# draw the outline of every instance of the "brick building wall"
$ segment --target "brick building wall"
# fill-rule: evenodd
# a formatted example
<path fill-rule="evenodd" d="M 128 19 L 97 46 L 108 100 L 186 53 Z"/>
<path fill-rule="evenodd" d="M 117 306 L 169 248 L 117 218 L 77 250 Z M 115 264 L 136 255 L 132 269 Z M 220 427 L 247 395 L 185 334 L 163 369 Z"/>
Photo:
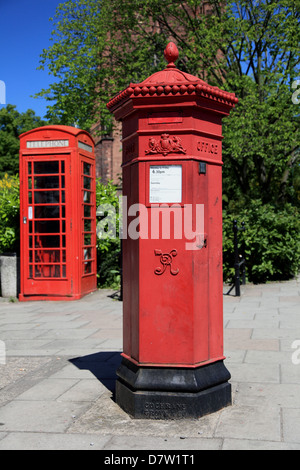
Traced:
<path fill-rule="evenodd" d="M 116 127 L 111 135 L 103 136 L 99 136 L 97 132 L 99 126 L 94 126 L 91 133 L 95 141 L 96 172 L 96 177 L 101 179 L 101 182 L 105 184 L 109 181 L 112 181 L 116 184 L 120 185 L 122 157 L 121 128 L 121 124 L 116 122 Z"/>

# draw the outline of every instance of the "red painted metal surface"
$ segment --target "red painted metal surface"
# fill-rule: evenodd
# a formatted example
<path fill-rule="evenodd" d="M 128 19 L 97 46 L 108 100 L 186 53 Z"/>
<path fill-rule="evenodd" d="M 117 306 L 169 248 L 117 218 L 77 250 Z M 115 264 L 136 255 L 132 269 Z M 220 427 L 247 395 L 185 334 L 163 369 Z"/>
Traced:
<path fill-rule="evenodd" d="M 20 223 L 21 245 L 20 260 L 21 274 L 19 299 L 23 301 L 28 300 L 75 300 L 96 289 L 96 219 L 94 142 L 87 132 L 67 126 L 45 126 L 25 133 L 20 136 Z"/>
<path fill-rule="evenodd" d="M 176 46 L 172 44 L 167 47 L 165 54 L 168 64 L 165 70 L 156 73 L 139 84 L 132 84 L 108 103 L 108 108 L 123 125 L 123 192 L 127 206 L 127 237 L 123 241 L 123 356 L 141 366 L 196 367 L 224 359 L 223 349 L 222 207 L 222 119 L 238 101 L 235 95 L 210 86 L 202 80 L 176 69 L 174 62 L 179 55 Z M 133 237 L 130 229 L 137 225 L 136 216 L 139 215 L 139 236 Z M 170 220 L 170 233 L 163 233 L 163 225 Z M 204 223 L 196 227 L 197 218 L 202 214 Z M 191 230 L 195 232 L 192 238 L 188 231 L 190 221 L 192 216 Z M 139 214 L 136 208 L 139 203 Z"/>

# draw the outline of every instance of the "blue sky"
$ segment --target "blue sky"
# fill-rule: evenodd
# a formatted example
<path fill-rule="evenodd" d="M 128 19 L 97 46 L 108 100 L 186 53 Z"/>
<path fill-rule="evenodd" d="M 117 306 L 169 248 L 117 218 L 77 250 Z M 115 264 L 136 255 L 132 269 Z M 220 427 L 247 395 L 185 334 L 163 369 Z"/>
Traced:
<path fill-rule="evenodd" d="M 60 3 L 64 3 L 64 0 L 0 0 L 0 81 L 5 82 L 5 104 L 14 104 L 19 112 L 24 112 L 28 109 L 33 109 L 37 115 L 43 118 L 46 112 L 47 102 L 43 99 L 35 99 L 30 97 L 54 81 L 53 76 L 49 75 L 47 69 L 43 71 L 37 70 L 42 50 L 49 47 L 53 23 L 48 20 L 54 16 L 56 8 Z M 3 101 L 0 94 L 0 109 L 4 106 Z"/>

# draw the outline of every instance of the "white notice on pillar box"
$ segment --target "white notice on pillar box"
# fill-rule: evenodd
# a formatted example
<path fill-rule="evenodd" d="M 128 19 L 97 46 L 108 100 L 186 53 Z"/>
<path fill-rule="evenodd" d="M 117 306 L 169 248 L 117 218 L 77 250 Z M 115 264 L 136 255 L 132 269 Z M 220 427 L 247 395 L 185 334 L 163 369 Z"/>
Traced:
<path fill-rule="evenodd" d="M 150 168 L 150 190 L 149 203 L 182 203 L 182 165 L 151 165 Z"/>

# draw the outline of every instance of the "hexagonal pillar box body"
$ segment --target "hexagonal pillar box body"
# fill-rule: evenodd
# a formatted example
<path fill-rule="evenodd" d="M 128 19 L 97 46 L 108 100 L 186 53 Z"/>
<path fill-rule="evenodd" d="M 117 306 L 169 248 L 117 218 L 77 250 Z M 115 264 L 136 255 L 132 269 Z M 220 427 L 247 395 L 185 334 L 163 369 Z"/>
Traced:
<path fill-rule="evenodd" d="M 169 63 L 165 70 L 155 73 L 140 84 L 133 84 L 113 98 L 107 105 L 117 120 L 122 121 L 123 133 L 123 307 L 123 360 L 117 373 L 116 402 L 132 417 L 162 419 L 196 417 L 215 411 L 231 403 L 230 375 L 223 363 L 223 321 L 222 236 L 222 168 L 221 146 L 222 138 L 222 118 L 227 115 L 237 101 L 234 95 L 208 85 L 203 81 L 177 69 L 173 63 L 179 55 L 175 44 L 169 43 L 165 51 L 165 57 Z"/>

